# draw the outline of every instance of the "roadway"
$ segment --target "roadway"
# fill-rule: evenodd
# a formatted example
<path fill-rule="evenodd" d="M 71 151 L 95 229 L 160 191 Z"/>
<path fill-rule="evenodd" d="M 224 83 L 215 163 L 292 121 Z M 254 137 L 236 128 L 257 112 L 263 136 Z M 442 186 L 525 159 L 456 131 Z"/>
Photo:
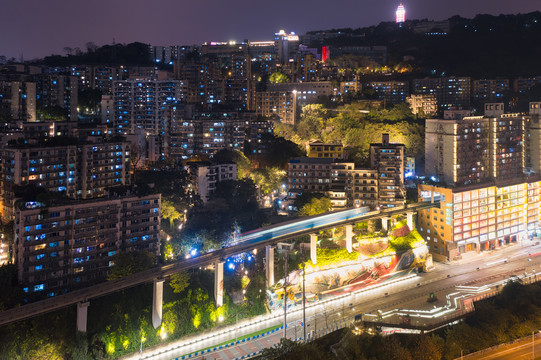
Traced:
<path fill-rule="evenodd" d="M 520 340 L 512 344 L 501 345 L 493 348 L 484 350 L 463 356 L 463 360 L 528 360 L 536 358 L 537 359 L 541 358 L 541 342 L 537 333 L 534 340 L 531 335 Z"/>
<path fill-rule="evenodd" d="M 354 316 L 359 313 L 374 314 L 379 310 L 386 311 L 397 309 L 428 310 L 435 306 L 443 308 L 450 305 L 445 297 L 450 294 L 460 292 L 460 286 L 479 287 L 508 279 L 510 275 L 521 275 L 527 272 L 535 271 L 541 274 L 541 256 L 532 258 L 529 254 L 539 253 L 541 245 L 521 247 L 519 244 L 475 255 L 452 265 L 438 263 L 435 272 L 421 274 L 398 280 L 394 283 L 361 290 L 350 294 L 308 305 L 306 311 L 307 335 L 320 336 L 351 321 Z M 169 360 L 226 342 L 234 342 L 236 337 L 241 337 L 265 329 L 283 324 L 283 312 L 270 315 L 265 315 L 244 320 L 235 325 L 218 328 L 204 333 L 180 339 L 173 342 L 145 350 L 141 359 Z M 270 335 L 204 355 L 208 359 L 230 359 L 255 352 L 279 342 L 283 332 L 279 331 Z M 302 311 L 299 307 L 288 311 L 288 338 L 302 337 L 303 330 L 299 323 L 302 319 Z M 426 299 L 430 292 L 434 292 L 439 300 L 435 303 L 427 304 Z M 139 359 L 138 353 L 125 359 Z M 464 290 L 465 295 L 470 293 Z"/>
<path fill-rule="evenodd" d="M 256 230 L 240 235 L 237 243 L 232 246 L 221 249 L 192 258 L 180 260 L 170 264 L 150 269 L 124 278 L 106 282 L 22 306 L 0 312 L 0 325 L 22 320 L 53 311 L 81 302 L 106 295 L 144 283 L 152 282 L 156 279 L 169 277 L 174 274 L 194 268 L 206 266 L 217 261 L 222 261 L 231 256 L 254 249 L 270 245 L 315 232 L 354 223 L 396 215 L 411 211 L 415 212 L 422 209 L 439 206 L 439 202 L 423 202 L 409 205 L 405 208 L 392 208 L 379 211 L 368 212 L 365 208 L 351 209 L 298 219 Z"/>

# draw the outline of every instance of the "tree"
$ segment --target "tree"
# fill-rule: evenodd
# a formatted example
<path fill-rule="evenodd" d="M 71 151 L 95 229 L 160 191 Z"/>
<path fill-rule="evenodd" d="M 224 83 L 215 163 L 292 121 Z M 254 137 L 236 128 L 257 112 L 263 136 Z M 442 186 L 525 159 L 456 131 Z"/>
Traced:
<path fill-rule="evenodd" d="M 270 348 L 263 349 L 261 353 L 261 357 L 266 360 L 270 360 L 282 357 L 291 353 L 295 348 L 300 345 L 296 342 L 286 338 L 282 338 L 279 343 Z"/>
<path fill-rule="evenodd" d="M 410 346 L 410 350 L 411 354 L 414 359 L 440 360 L 442 356 L 442 350 L 439 345 L 436 341 L 430 337 L 424 334 L 415 337 L 412 346 Z"/>
<path fill-rule="evenodd" d="M 239 180 L 250 175 L 252 166 L 251 161 L 241 152 L 237 150 L 223 149 L 216 153 L 213 157 L 214 162 L 225 164 L 226 163 L 235 163 L 237 166 L 237 176 Z"/>
<path fill-rule="evenodd" d="M 68 114 L 67 110 L 59 106 L 54 106 L 50 107 L 38 108 L 36 111 L 38 119 L 45 120 L 66 121 L 67 119 L 67 114 Z"/>
<path fill-rule="evenodd" d="M 174 220 L 178 220 L 182 218 L 182 213 L 177 210 L 172 202 L 168 200 L 164 199 L 162 200 L 161 209 L 161 215 L 163 219 L 169 219 L 169 225 L 172 230 L 174 226 Z"/>
<path fill-rule="evenodd" d="M 256 199 L 256 190 L 254 182 L 250 179 L 242 179 L 237 181 L 229 180 L 221 181 L 216 183 L 216 188 L 210 199 L 223 198 L 227 204 L 239 209 L 242 209 L 255 203 L 257 206 Z"/>
<path fill-rule="evenodd" d="M 272 83 L 286 83 L 290 81 L 289 77 L 285 74 L 281 72 L 275 72 L 270 75 L 269 80 Z"/>
<path fill-rule="evenodd" d="M 95 52 L 98 48 L 98 46 L 93 42 L 87 42 L 86 44 L 87 52 L 90 53 Z"/>
<path fill-rule="evenodd" d="M 327 197 L 314 197 L 307 203 L 300 208 L 298 212 L 299 216 L 309 216 L 321 214 L 329 211 L 332 209 L 332 205 L 331 200 Z"/>
<path fill-rule="evenodd" d="M 392 360 L 414 360 L 410 353 L 401 343 L 397 335 L 393 335 L 395 336 L 390 336 L 384 340 L 383 344 L 383 348 L 381 349 L 381 353 L 384 354 L 382 358 Z"/>
<path fill-rule="evenodd" d="M 328 359 L 330 354 L 327 353 L 320 348 L 319 348 L 317 344 L 311 342 L 304 344 L 296 342 L 286 338 L 282 338 L 279 344 L 274 345 L 273 347 L 264 349 L 261 354 L 261 358 L 265 360 L 280 359 L 312 360 Z"/>
<path fill-rule="evenodd" d="M 267 195 L 281 188 L 282 183 L 284 183 L 286 174 L 285 171 L 278 168 L 272 167 L 267 167 L 265 168 L 256 169 L 251 172 L 250 177 L 263 193 Z"/>
<path fill-rule="evenodd" d="M 186 242 L 191 243 L 201 250 L 197 243 L 207 243 L 197 239 L 203 234 L 210 239 L 213 244 L 221 244 L 229 241 L 236 223 L 244 232 L 259 227 L 264 220 L 265 214 L 259 210 L 256 194 L 256 187 L 251 179 L 246 178 L 237 181 L 229 180 L 220 181 L 216 183 L 216 188 L 210 199 L 204 206 L 194 207 L 190 214 L 189 220 L 183 230 L 181 248 L 188 250 L 192 247 L 186 246 Z"/>
<path fill-rule="evenodd" d="M 151 193 L 161 193 L 162 197 L 166 197 L 178 206 L 177 201 L 183 200 L 187 200 L 188 193 L 187 189 L 190 182 L 188 173 L 186 171 L 172 170 L 162 170 L 158 171 L 150 170 L 143 170 L 138 172 L 137 170 L 136 183 L 139 188 L 145 189 L 146 192 Z"/>
<path fill-rule="evenodd" d="M 305 155 L 304 151 L 294 142 L 286 139 L 286 138 L 277 136 L 272 134 L 263 134 L 262 140 L 268 144 L 266 154 L 263 156 L 262 163 L 269 167 L 276 167 L 282 169 L 287 169 L 287 164 L 292 157 L 297 157 Z"/>
<path fill-rule="evenodd" d="M 179 272 L 179 273 L 172 275 L 171 275 L 169 284 L 173 290 L 174 293 L 180 293 L 186 289 L 190 284 L 190 275 L 186 272 Z"/>
<path fill-rule="evenodd" d="M 131 252 L 123 252 L 115 255 L 112 260 L 114 264 L 107 278 L 109 280 L 113 280 L 118 279 L 149 269 L 155 265 L 155 255 L 146 251 L 133 251 Z"/>
<path fill-rule="evenodd" d="M 102 94 L 101 90 L 97 89 L 92 89 L 88 88 L 86 89 L 79 89 L 78 94 L 78 108 L 80 108 L 81 112 L 86 113 L 97 113 L 101 104 Z"/>
<path fill-rule="evenodd" d="M 13 264 L 8 264 L 0 267 L 0 310 L 8 309 L 12 307 L 21 302 L 25 295 L 21 288 L 18 284 L 17 273 L 17 266 Z"/>
<path fill-rule="evenodd" d="M 221 244 L 220 238 L 215 235 L 215 231 L 204 228 L 199 222 L 205 220 L 196 216 L 193 223 L 189 221 L 190 227 L 195 225 L 196 231 L 192 228 L 183 231 L 183 235 L 175 239 L 177 241 L 182 240 L 179 244 L 180 253 L 187 255 L 188 254 L 195 250 L 199 253 L 205 253 L 220 248 Z M 215 228 L 211 222 L 209 228 Z M 206 225 L 209 225 L 207 220 Z"/>
<path fill-rule="evenodd" d="M 61 350 L 60 345 L 49 342 L 47 339 L 44 339 L 39 342 L 41 342 L 36 349 L 31 350 L 28 354 L 28 359 L 43 360 L 60 360 L 64 359 L 64 357 Z"/>
<path fill-rule="evenodd" d="M 303 107 L 302 110 L 301 118 L 296 128 L 297 133 L 301 138 L 305 140 L 309 140 L 313 138 L 319 138 L 323 129 L 325 129 L 327 121 L 328 115 L 328 110 L 321 104 L 310 104 Z"/>

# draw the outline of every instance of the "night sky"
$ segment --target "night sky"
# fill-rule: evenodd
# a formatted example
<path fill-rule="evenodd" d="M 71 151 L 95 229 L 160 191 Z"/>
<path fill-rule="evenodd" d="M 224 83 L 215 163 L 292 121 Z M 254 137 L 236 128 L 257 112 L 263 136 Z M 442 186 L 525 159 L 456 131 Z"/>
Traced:
<path fill-rule="evenodd" d="M 87 42 L 93 42 L 98 45 L 110 44 L 114 40 L 118 43 L 127 43 L 137 41 L 159 45 L 176 45 L 199 44 L 206 41 L 249 40 L 271 40 L 275 31 L 283 29 L 301 34 L 307 31 L 344 27 L 360 27 L 374 25 L 382 21 L 392 21 L 399 1 L 387 0 L 176 0 L 0 0 L 0 55 L 19 58 L 23 54 L 25 59 L 40 57 L 53 53 L 62 54 L 65 46 L 84 48 Z M 524 13 L 541 10 L 540 0 L 406 0 L 406 19 L 427 19 L 441 20 L 457 14 L 466 17 L 472 17 L 477 13 L 500 14 Z"/>

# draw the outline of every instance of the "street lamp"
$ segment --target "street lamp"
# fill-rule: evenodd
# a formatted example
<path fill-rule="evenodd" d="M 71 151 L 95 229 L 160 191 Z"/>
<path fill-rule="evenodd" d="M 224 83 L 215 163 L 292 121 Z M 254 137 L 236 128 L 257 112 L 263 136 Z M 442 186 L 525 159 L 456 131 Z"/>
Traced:
<path fill-rule="evenodd" d="M 237 343 L 238 339 L 238 315 L 243 312 L 242 311 L 238 311 L 236 314 L 236 318 L 235 335 L 235 343 Z"/>
<path fill-rule="evenodd" d="M 144 339 L 143 330 L 141 327 L 140 331 L 141 335 L 140 348 L 140 357 L 138 358 L 142 359 L 143 347 L 143 342 L 147 339 Z"/>
<path fill-rule="evenodd" d="M 288 256 L 288 252 L 286 249 L 285 253 L 284 270 L 284 283 L 283 287 L 284 293 L 283 292 L 284 299 L 283 304 L 284 302 L 284 318 L 283 335 L 283 339 L 287 338 L 287 295 L 288 275 L 287 270 Z"/>
<path fill-rule="evenodd" d="M 302 279 L 303 283 L 302 288 L 302 295 L 303 315 L 303 341 L 307 342 L 306 341 L 306 306 L 305 285 L 305 261 L 304 248 L 302 248 L 302 257 L 303 263 L 302 261 L 303 271 L 303 275 Z"/>
<path fill-rule="evenodd" d="M 532 331 L 532 359 L 535 359 L 535 331 Z"/>

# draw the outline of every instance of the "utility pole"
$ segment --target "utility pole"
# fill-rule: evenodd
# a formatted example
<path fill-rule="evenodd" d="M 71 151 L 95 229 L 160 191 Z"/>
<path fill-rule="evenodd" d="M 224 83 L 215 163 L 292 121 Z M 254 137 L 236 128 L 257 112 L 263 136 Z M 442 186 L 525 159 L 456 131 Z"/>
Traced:
<path fill-rule="evenodd" d="M 284 269 L 284 321 L 283 334 L 283 338 L 286 339 L 287 337 L 287 295 L 288 275 L 287 270 L 288 254 L 286 250 L 285 254 Z"/>
<path fill-rule="evenodd" d="M 238 337 L 238 311 L 236 314 L 236 320 L 235 335 L 235 343 L 237 343 Z"/>
<path fill-rule="evenodd" d="M 317 316 L 314 316 L 314 332 L 313 332 L 315 336 L 317 333 Z"/>
<path fill-rule="evenodd" d="M 306 342 L 306 307 L 305 286 L 305 266 L 304 247 L 302 251 L 303 269 L 303 280 L 302 293 L 303 313 L 303 341 Z"/>
<path fill-rule="evenodd" d="M 142 359 L 143 347 L 143 335 L 141 334 L 140 350 L 139 356 L 140 354 L 139 358 Z M 142 333 L 142 330 L 141 331 Z"/>
<path fill-rule="evenodd" d="M 535 360 L 535 331 L 532 331 L 532 359 Z"/>

